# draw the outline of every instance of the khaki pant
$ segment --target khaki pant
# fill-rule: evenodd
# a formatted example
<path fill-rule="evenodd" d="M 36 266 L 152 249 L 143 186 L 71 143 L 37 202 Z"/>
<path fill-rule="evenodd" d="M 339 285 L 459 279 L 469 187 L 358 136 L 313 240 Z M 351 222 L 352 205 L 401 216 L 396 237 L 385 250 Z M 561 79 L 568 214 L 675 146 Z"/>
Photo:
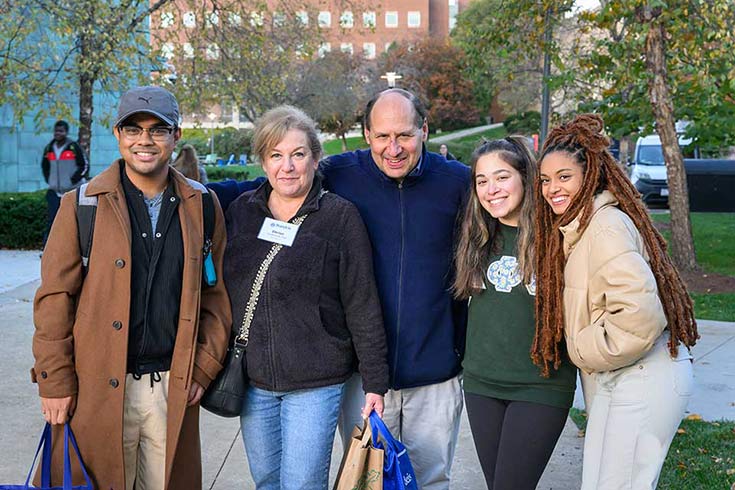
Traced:
<path fill-rule="evenodd" d="M 399 439 L 405 445 L 417 478 L 418 487 L 422 490 L 449 490 L 450 473 L 459 431 L 460 419 L 463 406 L 463 395 L 459 375 L 446 381 L 430 385 L 399 390 L 389 390 L 384 399 L 385 406 L 383 420 L 395 438 Z"/>
<path fill-rule="evenodd" d="M 670 445 L 683 416 L 693 388 L 693 372 L 690 354 L 685 346 L 679 345 L 679 356 L 675 359 L 671 358 L 667 346 L 668 332 L 665 332 L 646 355 L 634 364 L 614 371 L 581 375 L 588 416 L 588 420 L 584 446 L 583 477 L 582 490 L 654 490 Z"/>
<path fill-rule="evenodd" d="M 160 372 L 160 381 L 151 382 L 151 374 L 142 375 L 140 379 L 135 379 L 132 374 L 127 374 L 124 399 L 123 444 L 126 490 L 164 490 L 165 482 L 165 469 L 167 402 L 169 372 Z"/>
<path fill-rule="evenodd" d="M 449 490 L 450 473 L 459 431 L 460 419 L 463 407 L 463 396 L 459 375 L 446 381 L 430 385 L 399 390 L 388 390 L 384 399 L 385 406 L 383 419 L 393 436 L 405 445 L 417 478 L 418 487 L 422 490 Z M 356 373 L 345 383 L 345 394 L 339 420 L 339 428 L 344 448 L 348 447 L 350 434 L 355 425 L 362 427 L 361 411 L 365 400 L 360 376 Z"/>

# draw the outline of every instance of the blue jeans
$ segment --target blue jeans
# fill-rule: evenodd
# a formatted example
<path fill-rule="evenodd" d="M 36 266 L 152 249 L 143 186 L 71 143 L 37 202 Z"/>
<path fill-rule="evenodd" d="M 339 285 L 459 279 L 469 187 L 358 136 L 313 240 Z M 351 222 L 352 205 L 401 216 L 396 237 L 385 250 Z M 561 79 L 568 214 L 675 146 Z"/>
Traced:
<path fill-rule="evenodd" d="M 241 417 L 241 429 L 251 474 L 258 490 L 288 490 L 292 489 L 309 490 L 322 490 L 328 487 L 330 461 L 335 431 L 344 389 L 344 383 L 324 387 L 286 392 L 272 392 L 250 386 Z"/>

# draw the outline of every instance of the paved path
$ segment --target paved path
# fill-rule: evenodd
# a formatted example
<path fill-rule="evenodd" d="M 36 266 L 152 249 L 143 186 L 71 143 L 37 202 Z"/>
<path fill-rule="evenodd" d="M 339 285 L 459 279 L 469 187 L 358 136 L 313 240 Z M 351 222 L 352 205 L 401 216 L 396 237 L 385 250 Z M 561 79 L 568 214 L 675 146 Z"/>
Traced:
<path fill-rule="evenodd" d="M 0 344 L 0 393 L 4 394 L 0 408 L 0 483 L 19 483 L 24 480 L 43 424 L 36 390 L 29 380 L 29 368 L 34 364 L 31 352 L 32 322 L 32 299 L 39 282 L 39 252 L 0 251 L 0 329 L 3 333 L 3 340 Z M 695 391 L 689 409 L 690 413 L 698 413 L 708 420 L 735 419 L 735 324 L 703 321 L 701 325 L 702 338 L 695 348 Z M 253 489 L 238 428 L 238 420 L 225 419 L 203 412 L 201 424 L 204 488 L 214 490 Z M 538 489 L 547 490 L 566 490 L 580 488 L 583 439 L 569 419 Z M 482 490 L 486 489 L 473 444 L 466 417 L 463 417 L 458 445 L 454 463 L 451 490 Z M 333 479 L 341 456 L 341 443 L 335 441 L 332 469 Z"/>
<path fill-rule="evenodd" d="M 503 123 L 496 123 L 494 124 L 479 126 L 462 130 L 445 135 L 437 135 L 430 137 L 429 142 L 434 143 L 446 143 L 467 136 L 484 132 L 488 130 L 503 126 Z"/>

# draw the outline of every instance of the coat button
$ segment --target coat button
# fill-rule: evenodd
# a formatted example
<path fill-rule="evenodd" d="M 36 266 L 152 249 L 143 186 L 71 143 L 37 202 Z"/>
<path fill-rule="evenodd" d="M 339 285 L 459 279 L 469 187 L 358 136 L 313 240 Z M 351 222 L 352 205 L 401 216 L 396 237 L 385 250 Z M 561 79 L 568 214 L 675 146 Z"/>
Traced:
<path fill-rule="evenodd" d="M 122 322 L 115 320 L 114 322 L 113 320 L 112 327 L 116 330 L 120 330 L 122 327 Z"/>
<path fill-rule="evenodd" d="M 115 266 L 118 268 L 123 268 L 125 265 L 125 261 L 122 259 L 116 259 L 115 262 Z"/>
<path fill-rule="evenodd" d="M 114 388 L 116 388 L 119 386 L 119 382 L 117 379 L 113 378 L 109 380 L 109 384 Z"/>
<path fill-rule="evenodd" d="M 42 371 L 41 373 L 41 377 L 44 379 L 45 379 L 49 376 L 48 375 L 46 371 Z"/>

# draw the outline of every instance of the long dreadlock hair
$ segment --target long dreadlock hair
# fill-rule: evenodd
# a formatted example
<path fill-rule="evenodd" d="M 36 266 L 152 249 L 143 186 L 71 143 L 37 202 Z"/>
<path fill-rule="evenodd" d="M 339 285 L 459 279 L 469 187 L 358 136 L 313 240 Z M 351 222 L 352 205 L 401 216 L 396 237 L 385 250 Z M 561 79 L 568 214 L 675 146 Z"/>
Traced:
<path fill-rule="evenodd" d="M 563 298 L 565 261 L 562 235 L 559 229 L 580 216 L 580 234 L 587 227 L 593 211 L 593 197 L 604 190 L 611 192 L 617 200 L 619 209 L 629 216 L 641 234 L 650 257 L 649 263 L 656 280 L 659 294 L 667 320 L 670 334 L 669 350 L 673 357 L 677 354 L 679 341 L 688 347 L 693 346 L 699 337 L 693 311 L 692 301 L 678 272 L 667 253 L 667 245 L 661 234 L 656 230 L 636 189 L 608 151 L 609 139 L 602 134 L 604 120 L 596 114 L 582 114 L 567 123 L 553 129 L 545 142 L 539 162 L 546 156 L 555 152 L 565 152 L 583 169 L 582 185 L 563 214 L 556 217 L 549 205 L 539 205 L 535 221 L 536 241 L 536 267 L 537 281 L 536 314 L 537 328 L 531 352 L 533 362 L 541 367 L 543 375 L 548 375 L 550 366 L 558 369 L 561 359 L 564 324 L 564 311 Z M 540 178 L 536 184 L 536 198 L 544 203 Z"/>
<path fill-rule="evenodd" d="M 519 270 L 525 284 L 532 283 L 534 261 L 534 213 L 535 207 L 534 188 L 538 173 L 535 157 L 527 146 L 522 136 L 510 136 L 503 139 L 484 141 L 474 151 L 470 159 L 471 177 L 471 194 L 462 219 L 459 238 L 455 252 L 456 273 L 453 286 L 454 296 L 459 299 L 466 299 L 480 291 L 485 281 L 485 272 L 490 264 L 490 257 L 500 251 L 502 245 L 499 240 L 500 221 L 492 216 L 481 205 L 476 186 L 477 161 L 485 155 L 494 154 L 520 173 L 524 194 L 521 204 L 516 249 Z"/>

